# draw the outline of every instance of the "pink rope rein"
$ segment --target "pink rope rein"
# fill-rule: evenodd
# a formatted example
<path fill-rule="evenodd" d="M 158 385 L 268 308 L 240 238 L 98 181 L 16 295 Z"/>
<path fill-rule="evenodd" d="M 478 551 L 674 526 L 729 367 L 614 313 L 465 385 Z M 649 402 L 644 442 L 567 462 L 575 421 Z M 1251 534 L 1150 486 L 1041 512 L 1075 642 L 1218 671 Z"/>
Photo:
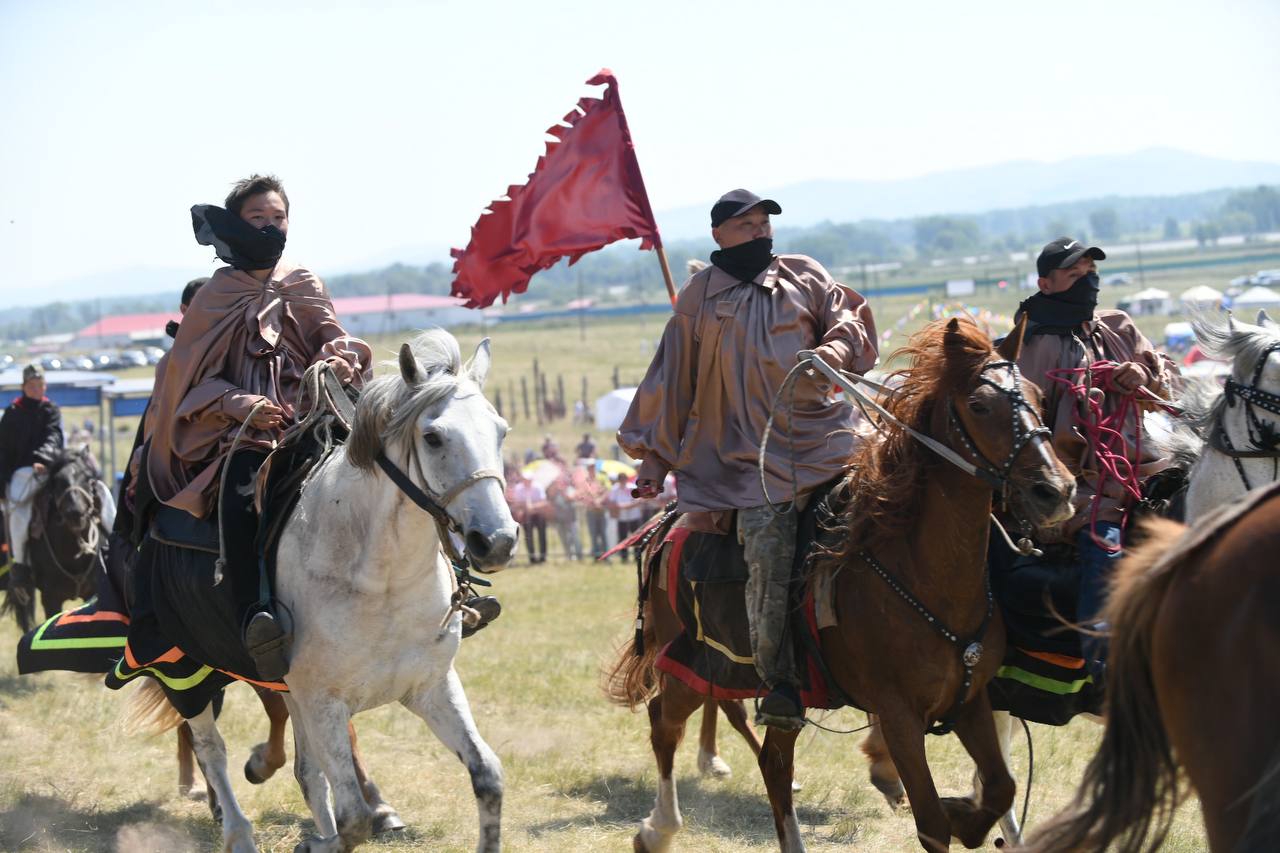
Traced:
<path fill-rule="evenodd" d="M 1123 545 L 1113 545 L 1097 535 L 1096 531 L 1101 497 L 1109 480 L 1118 483 L 1128 495 L 1137 500 L 1142 499 L 1141 486 L 1137 470 L 1126 454 L 1123 430 L 1126 420 L 1132 417 L 1134 430 L 1134 458 L 1141 460 L 1142 417 L 1136 392 L 1123 392 L 1111 381 L 1118 364 L 1104 360 L 1088 367 L 1049 370 L 1046 375 L 1053 381 L 1062 385 L 1076 404 L 1073 410 L 1073 420 L 1083 433 L 1089 448 L 1098 462 L 1099 472 L 1097 487 L 1091 501 L 1089 532 L 1095 544 L 1109 552 L 1119 551 Z M 1119 399 L 1114 411 L 1109 415 L 1104 412 L 1103 403 L 1107 392 L 1115 393 Z M 1122 512 L 1121 529 L 1127 524 L 1129 511 L 1125 508 Z"/>

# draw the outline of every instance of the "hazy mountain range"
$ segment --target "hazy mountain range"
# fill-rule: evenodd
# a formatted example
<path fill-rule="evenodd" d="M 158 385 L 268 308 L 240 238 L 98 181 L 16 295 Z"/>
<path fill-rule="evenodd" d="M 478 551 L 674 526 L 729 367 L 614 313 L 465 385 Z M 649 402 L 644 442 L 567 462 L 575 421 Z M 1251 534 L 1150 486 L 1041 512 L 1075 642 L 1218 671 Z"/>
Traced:
<path fill-rule="evenodd" d="M 816 180 L 772 188 L 751 188 L 780 200 L 785 212 L 777 224 L 792 229 L 828 221 L 889 220 L 936 214 L 963 214 L 1120 196 L 1168 196 L 1212 190 L 1280 183 L 1280 163 L 1230 161 L 1166 148 L 1154 148 L 1127 154 L 1074 158 L 1054 163 L 1018 161 L 895 180 Z M 48 290 L 66 302 L 112 294 L 117 299 L 103 299 L 104 305 L 122 297 L 173 291 L 175 284 L 204 273 L 208 269 L 136 268 L 100 272 L 67 280 Z M 352 263 L 317 271 L 323 276 L 385 267 L 395 262 L 417 265 L 448 261 L 448 247 L 424 243 L 379 251 Z M 707 236 L 710 198 L 707 203 L 657 212 L 657 219 L 665 240 L 672 241 Z"/>
<path fill-rule="evenodd" d="M 778 223 L 790 227 L 871 219 L 894 219 L 939 214 L 976 213 L 996 209 L 1017 208 L 1115 196 L 1149 196 L 1172 195 L 1280 182 L 1280 164 L 1231 161 L 1165 148 L 1152 148 L 1128 154 L 1073 158 L 1055 163 L 1017 161 L 896 180 L 815 180 L 777 188 L 751 189 L 777 199 L 785 211 Z M 656 216 L 665 238 L 675 239 L 706 235 L 711 199 L 705 204 L 660 212 Z"/>

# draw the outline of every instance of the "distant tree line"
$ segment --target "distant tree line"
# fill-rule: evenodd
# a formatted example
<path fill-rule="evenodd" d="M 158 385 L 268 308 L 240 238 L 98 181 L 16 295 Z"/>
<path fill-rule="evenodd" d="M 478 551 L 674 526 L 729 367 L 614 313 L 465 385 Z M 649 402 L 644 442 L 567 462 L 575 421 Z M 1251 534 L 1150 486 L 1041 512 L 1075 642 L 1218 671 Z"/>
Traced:
<path fill-rule="evenodd" d="M 1226 189 L 1172 196 L 1118 197 L 991 211 L 973 215 L 938 215 L 896 220 L 865 220 L 788 229 L 779 219 L 774 250 L 809 255 L 834 269 L 895 261 L 905 262 L 1014 251 L 1035 251 L 1048 240 L 1064 235 L 1095 241 L 1196 239 L 1203 247 L 1228 234 L 1252 235 L 1280 230 L 1280 187 L 1263 186 L 1241 190 Z M 588 255 L 571 268 L 566 262 L 535 275 L 524 301 L 545 300 L 561 304 L 580 295 L 602 301 L 658 301 L 666 298 L 654 253 L 638 251 L 635 241 Z M 9 309 L 0 325 L 0 339 L 26 339 L 43 334 L 76 331 L 109 314 L 171 310 L 172 293 L 154 296 L 53 303 L 36 308 Z M 440 263 L 418 266 L 397 263 L 379 270 L 325 277 L 331 294 L 336 297 L 404 292 L 447 295 L 452 281 L 451 264 Z M 708 234 L 705 238 L 666 243 L 677 286 L 686 276 L 683 264 L 687 258 L 707 259 L 715 247 Z"/>

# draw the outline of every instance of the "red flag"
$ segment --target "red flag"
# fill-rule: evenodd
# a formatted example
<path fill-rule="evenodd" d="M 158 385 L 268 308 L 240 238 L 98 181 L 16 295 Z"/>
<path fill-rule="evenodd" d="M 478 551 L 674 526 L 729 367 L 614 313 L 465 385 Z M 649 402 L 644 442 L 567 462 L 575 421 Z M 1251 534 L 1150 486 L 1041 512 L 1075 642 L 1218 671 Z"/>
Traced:
<path fill-rule="evenodd" d="M 467 299 L 467 307 L 486 307 L 501 294 L 504 303 L 512 292 L 525 292 L 532 275 L 567 257 L 572 264 L 585 254 L 620 239 L 641 238 L 643 250 L 661 246 L 661 240 L 641 175 L 613 73 L 606 68 L 587 81 L 588 85 L 607 84 L 602 98 L 583 98 L 562 121 L 546 131 L 553 137 L 526 184 L 508 187 L 505 199 L 494 200 L 473 227 L 467 249 L 451 251 L 455 261 L 452 294 Z"/>

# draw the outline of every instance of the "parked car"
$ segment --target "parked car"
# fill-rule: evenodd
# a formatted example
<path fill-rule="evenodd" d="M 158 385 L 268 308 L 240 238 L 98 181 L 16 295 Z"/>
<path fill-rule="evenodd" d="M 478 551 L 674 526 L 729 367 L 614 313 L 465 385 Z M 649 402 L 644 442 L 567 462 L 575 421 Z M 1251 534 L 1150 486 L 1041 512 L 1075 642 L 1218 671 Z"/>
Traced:
<path fill-rule="evenodd" d="M 59 356 L 45 356 L 40 359 L 40 363 L 43 368 L 48 371 L 56 371 L 64 369 L 63 361 Z"/>
<path fill-rule="evenodd" d="M 95 371 L 98 367 L 92 358 L 85 356 L 75 356 L 67 359 L 65 364 L 72 369 L 86 371 Z"/>
<path fill-rule="evenodd" d="M 105 370 L 118 368 L 120 365 L 118 361 L 118 354 L 111 351 L 99 351 L 90 357 L 94 361 L 96 370 Z"/>
<path fill-rule="evenodd" d="M 1113 286 L 1129 285 L 1132 281 L 1132 277 L 1130 274 L 1121 272 L 1112 274 L 1105 277 L 1102 281 L 1102 285 Z"/>
<path fill-rule="evenodd" d="M 148 362 L 146 354 L 143 351 L 134 349 L 135 350 L 125 350 L 120 353 L 119 360 L 120 366 L 124 367 L 147 366 Z"/>
<path fill-rule="evenodd" d="M 165 354 L 165 350 L 159 347 L 152 346 L 145 349 L 144 352 L 147 358 L 147 363 L 150 365 L 158 364 L 161 359 Z"/>
<path fill-rule="evenodd" d="M 8 354 L 0 355 L 0 369 L 6 369 L 11 367 L 15 364 L 15 360 L 13 356 Z"/>

